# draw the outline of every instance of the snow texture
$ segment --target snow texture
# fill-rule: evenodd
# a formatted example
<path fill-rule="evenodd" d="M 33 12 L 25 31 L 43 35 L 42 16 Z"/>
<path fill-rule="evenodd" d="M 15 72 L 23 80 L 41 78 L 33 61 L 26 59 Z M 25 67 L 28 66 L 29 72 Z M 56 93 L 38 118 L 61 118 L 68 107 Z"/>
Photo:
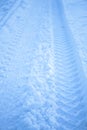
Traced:
<path fill-rule="evenodd" d="M 87 130 L 87 98 L 86 94 L 87 90 L 87 68 L 86 64 L 87 56 L 87 44 L 86 46 L 87 38 L 86 36 L 87 32 L 87 4 L 86 0 L 29 0 L 1 0 L 0 3 L 0 130 Z"/>

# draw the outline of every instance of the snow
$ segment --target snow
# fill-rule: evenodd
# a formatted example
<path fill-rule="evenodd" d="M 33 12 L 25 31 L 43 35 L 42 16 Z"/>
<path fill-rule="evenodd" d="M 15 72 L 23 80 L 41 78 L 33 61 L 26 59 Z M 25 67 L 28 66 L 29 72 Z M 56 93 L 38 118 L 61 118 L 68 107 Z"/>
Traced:
<path fill-rule="evenodd" d="M 0 130 L 87 130 L 87 113 L 86 109 L 87 107 L 87 98 L 86 94 L 87 90 L 87 82 L 86 51 L 86 40 L 87 42 L 86 33 L 86 21 L 87 9 L 86 11 L 87 2 L 84 0 L 66 0 L 66 2 L 63 0 L 37 0 L 39 1 L 31 0 L 15 0 L 6 1 L 2 0 L 0 3 L 0 66 Z"/>

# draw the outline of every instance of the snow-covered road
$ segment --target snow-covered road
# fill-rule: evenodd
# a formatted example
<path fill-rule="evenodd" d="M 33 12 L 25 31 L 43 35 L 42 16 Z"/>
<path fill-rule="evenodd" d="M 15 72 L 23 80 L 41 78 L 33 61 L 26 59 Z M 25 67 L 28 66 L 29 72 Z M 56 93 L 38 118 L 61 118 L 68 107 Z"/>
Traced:
<path fill-rule="evenodd" d="M 8 12 L 6 16 L 4 12 L 4 17 L 0 17 L 1 18 L 0 31 L 0 130 L 86 130 L 86 119 L 84 97 L 84 92 L 83 90 L 86 86 L 86 80 L 81 63 L 79 53 L 78 55 L 77 46 L 73 38 L 72 32 L 70 30 L 64 11 L 63 5 L 61 0 L 37 0 L 39 1 L 31 0 L 17 0 L 11 8 L 9 5 L 12 0 L 8 3 Z M 6 1 L 3 0 L 2 8 Z"/>

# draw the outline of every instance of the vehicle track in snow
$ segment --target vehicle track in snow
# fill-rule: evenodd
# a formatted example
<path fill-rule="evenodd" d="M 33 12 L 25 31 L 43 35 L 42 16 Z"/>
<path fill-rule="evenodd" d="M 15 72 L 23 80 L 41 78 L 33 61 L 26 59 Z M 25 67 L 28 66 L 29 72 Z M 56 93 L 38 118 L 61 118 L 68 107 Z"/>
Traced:
<path fill-rule="evenodd" d="M 62 8 L 61 3 L 59 4 L 55 1 L 51 0 L 51 1 L 44 0 L 36 2 L 32 1 L 24 0 L 24 5 L 21 1 L 19 8 L 15 12 L 8 20 L 5 24 L 0 32 L 1 36 L 0 37 L 0 43 L 1 49 L 3 49 L 1 57 L 1 63 L 3 68 L 3 72 L 6 76 L 6 78 L 2 78 L 1 83 L 2 87 L 2 91 L 0 95 L 3 99 L 2 103 L 0 103 L 2 106 L 0 109 L 0 113 L 1 117 L 0 118 L 0 129 L 3 130 L 47 130 L 84 130 L 84 110 L 82 100 L 81 92 L 84 85 L 84 80 L 81 75 L 78 58 L 76 54 L 73 46 L 72 39 L 69 34 L 70 33 L 67 28 L 67 26 L 63 21 L 64 20 Z M 3 126 L 1 125 L 2 123 L 6 124 Z M 4 106 L 5 102 L 6 106 Z"/>
<path fill-rule="evenodd" d="M 82 94 L 82 90 L 85 86 L 86 85 L 84 81 L 85 81 L 82 74 L 81 66 L 79 64 L 78 58 L 79 58 L 75 51 L 76 51 L 74 40 L 72 38 L 70 34 L 71 33 L 68 28 L 67 23 L 65 19 L 63 9 L 62 2 L 58 1 L 59 2 L 54 2 L 53 0 L 52 5 L 52 20 L 53 18 L 52 23 L 53 29 L 54 41 L 55 65 L 56 73 L 55 73 L 57 89 L 58 101 L 57 100 L 58 110 L 58 120 L 59 124 L 58 129 L 61 130 L 76 130 L 76 129 L 80 130 L 85 129 L 84 125 L 86 122 L 84 114 L 83 100 Z M 58 4 L 60 5 L 59 10 L 58 8 Z"/>
<path fill-rule="evenodd" d="M 81 58 L 82 63 L 85 75 L 87 74 L 87 67 L 86 63 L 87 59 L 86 61 L 87 55 L 87 49 L 86 45 L 87 41 L 86 37 L 87 35 L 87 30 L 86 32 L 87 28 L 87 9 L 86 11 L 87 5 L 87 1 L 83 0 L 68 1 L 68 0 L 65 2 L 63 1 L 65 11 L 67 19 L 68 19 L 68 23 L 70 27 L 73 34 L 74 38 L 76 41 L 78 47 L 78 51 Z M 78 10 L 77 12 L 75 11 Z M 80 30 L 82 31 L 79 31 Z"/>
<path fill-rule="evenodd" d="M 5 25 L 1 28 L 0 33 L 0 56 L 1 54 L 0 63 L 0 85 L 1 87 L 0 96 L 2 100 L 0 102 L 0 130 L 13 129 L 15 129 L 15 124 L 16 120 L 12 118 L 16 118 L 21 112 L 21 107 L 18 107 L 21 103 L 21 99 L 23 97 L 20 97 L 20 99 L 18 99 L 20 95 L 21 96 L 21 92 L 17 85 L 16 84 L 17 77 L 19 76 L 19 73 L 21 73 L 21 70 L 23 62 L 22 57 L 23 59 L 22 52 L 23 54 L 23 50 L 22 48 L 20 52 L 20 49 L 21 45 L 20 41 L 23 34 L 25 22 L 26 21 L 25 19 L 27 7 L 25 9 L 26 3 L 26 1 L 22 2 L 19 6 L 17 10 L 11 15 L 7 22 L 5 22 Z M 3 124 L 5 125 L 2 125 Z"/>
<path fill-rule="evenodd" d="M 6 23 L 7 20 L 9 16 L 13 9 L 13 6 L 16 5 L 16 7 L 18 2 L 13 0 L 14 1 L 9 0 L 11 1 L 6 1 L 2 0 L 1 2 L 0 0 L 0 31 L 3 26 L 5 22 Z M 1 45 L 0 51 L 1 55 L 0 64 L 0 73 L 1 71 L 0 76 L 0 84 L 2 82 L 5 77 L 6 79 L 5 70 L 6 72 L 6 67 L 4 67 L 8 64 L 6 63 L 10 61 L 9 55 L 7 59 L 5 56 L 3 58 L 2 56 L 4 52 L 4 50 L 3 46 L 4 46 L 6 42 L 3 42 L 2 39 L 4 39 L 4 35 L 1 35 L 1 39 L 0 40 L 1 42 L 0 47 Z M 4 62 L 4 66 L 3 64 Z"/>

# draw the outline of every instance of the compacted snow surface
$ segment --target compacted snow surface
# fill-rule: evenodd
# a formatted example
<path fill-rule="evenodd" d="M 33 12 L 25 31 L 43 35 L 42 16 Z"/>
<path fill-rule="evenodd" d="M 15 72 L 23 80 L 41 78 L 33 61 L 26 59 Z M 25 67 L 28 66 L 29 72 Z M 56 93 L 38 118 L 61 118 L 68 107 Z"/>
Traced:
<path fill-rule="evenodd" d="M 87 1 L 85 0 L 28 0 L 1 0 L 0 3 L 0 130 L 87 130 L 87 99 L 86 93 L 87 91 L 87 68 L 86 64 L 87 58 L 87 40 L 86 36 L 87 32 Z"/>

